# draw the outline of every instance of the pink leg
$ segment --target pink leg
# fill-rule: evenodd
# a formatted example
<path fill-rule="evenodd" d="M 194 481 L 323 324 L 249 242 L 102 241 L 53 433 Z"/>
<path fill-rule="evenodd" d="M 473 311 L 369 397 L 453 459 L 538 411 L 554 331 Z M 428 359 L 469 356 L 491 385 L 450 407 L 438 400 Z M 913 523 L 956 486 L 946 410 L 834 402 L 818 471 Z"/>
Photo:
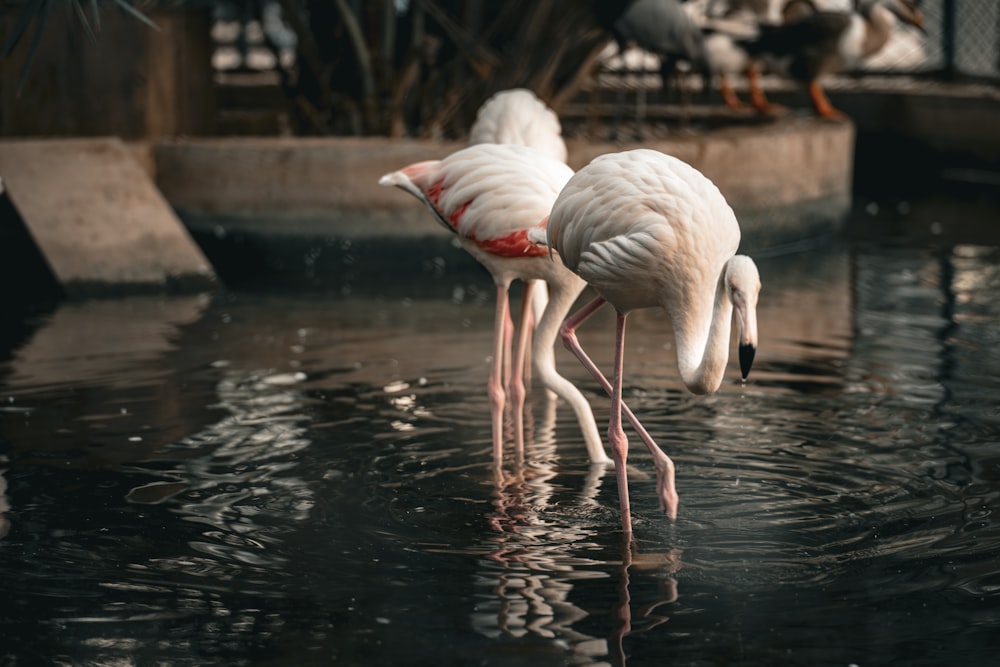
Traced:
<path fill-rule="evenodd" d="M 623 643 L 625 638 L 632 632 L 631 620 L 632 616 L 631 612 L 630 579 L 629 569 L 633 561 L 632 549 L 633 545 L 630 538 L 625 538 L 622 545 L 622 564 L 620 570 L 619 593 L 619 602 L 613 611 L 613 616 L 617 622 L 617 626 L 612 634 L 614 641 L 611 652 L 615 659 L 614 664 L 626 665 L 627 659 Z"/>
<path fill-rule="evenodd" d="M 527 362 L 526 355 L 530 345 L 533 321 L 531 302 L 533 287 L 533 281 L 527 281 L 524 286 L 521 320 L 521 324 L 519 329 L 508 390 L 513 410 L 514 424 L 515 449 L 519 460 L 523 458 L 524 440 L 524 407 L 526 391 L 525 382 L 525 367 Z"/>
<path fill-rule="evenodd" d="M 506 398 L 502 379 L 505 350 L 508 339 L 506 332 L 509 315 L 508 291 L 507 286 L 498 284 L 496 296 L 497 301 L 496 305 L 494 339 L 494 352 L 488 384 L 488 392 L 491 404 L 492 432 L 493 440 L 494 462 L 497 467 L 502 466 L 503 456 L 503 413 Z"/>
<path fill-rule="evenodd" d="M 510 382 L 512 371 L 511 366 L 512 362 L 511 353 L 514 334 L 514 325 L 509 308 L 509 284 L 504 288 L 507 301 L 507 311 L 505 316 L 504 329 L 503 367 L 502 382 L 505 386 Z"/>
<path fill-rule="evenodd" d="M 626 404 L 622 402 L 622 410 L 630 423 L 636 431 L 652 456 L 657 474 L 657 492 L 661 510 L 665 511 L 672 520 L 676 519 L 677 509 L 679 501 L 675 483 L 675 467 L 671 459 L 662 451 Z M 614 396 L 611 384 L 579 344 L 576 334 L 576 328 L 607 302 L 602 297 L 598 297 L 567 319 L 561 327 L 560 334 L 566 347 L 574 354 L 597 381 L 609 396 Z"/>
<path fill-rule="evenodd" d="M 530 343 L 536 323 L 534 315 L 535 306 L 535 302 L 539 297 L 538 289 L 531 289 L 531 285 L 537 285 L 540 281 L 533 280 L 527 282 L 525 286 L 524 299 L 524 304 L 522 314 L 522 326 L 530 333 L 527 339 L 529 342 L 525 349 L 523 367 L 524 384 L 526 391 L 530 392 L 532 383 L 532 364 L 531 357 L 532 349 Z"/>
<path fill-rule="evenodd" d="M 609 447 L 614 461 L 619 495 L 623 536 L 626 541 L 631 541 L 632 531 L 626 464 L 628 452 L 628 443 L 622 425 L 622 401 L 624 334 L 626 315 L 618 313 L 616 327 L 616 341 L 614 365 L 614 384 L 611 399 L 611 412 L 608 430 Z"/>

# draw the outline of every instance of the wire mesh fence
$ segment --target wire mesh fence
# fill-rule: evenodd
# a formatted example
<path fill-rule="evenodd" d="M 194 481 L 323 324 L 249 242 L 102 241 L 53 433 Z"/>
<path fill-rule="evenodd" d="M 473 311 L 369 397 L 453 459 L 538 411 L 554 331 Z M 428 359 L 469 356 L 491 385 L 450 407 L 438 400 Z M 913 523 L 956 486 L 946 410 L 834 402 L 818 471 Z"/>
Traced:
<path fill-rule="evenodd" d="M 1000 81 L 1000 3 L 993 0 L 925 0 L 919 5 L 924 16 L 925 34 L 912 33 L 898 37 L 886 52 L 873 60 L 867 69 L 916 74 L 945 78 L 968 77 Z"/>
<path fill-rule="evenodd" d="M 995 0 L 924 0 L 918 4 L 924 16 L 925 34 L 910 30 L 898 30 L 888 46 L 864 66 L 867 71 L 897 72 L 930 76 L 959 76 L 1000 79 L 1000 3 Z M 278 2 L 263 2 L 259 15 L 240 16 L 240 3 L 219 3 L 215 8 L 215 26 L 213 34 L 216 50 L 215 68 L 224 71 L 242 67 L 263 70 L 275 67 L 274 49 L 269 49 L 263 32 L 280 33 L 277 39 L 278 55 L 287 64 L 294 61 L 295 35 L 282 20 Z"/>
<path fill-rule="evenodd" d="M 832 88 L 847 89 L 862 86 L 874 88 L 924 82 L 971 81 L 992 87 L 1000 84 L 1000 0 L 917 0 L 924 19 L 924 31 L 898 23 L 888 44 L 859 68 L 828 82 Z M 217 79 L 224 88 L 219 100 L 224 103 L 232 97 L 245 98 L 250 84 L 237 78 L 253 74 L 252 83 L 259 87 L 263 81 L 272 87 L 299 74 L 302 55 L 297 43 L 301 37 L 282 14 L 290 6 L 271 0 L 255 0 L 252 12 L 247 4 L 237 0 L 214 4 L 213 61 Z M 643 52 L 629 60 L 628 53 L 620 54 L 608 33 L 609 45 L 581 88 L 585 97 L 597 91 L 639 90 L 652 95 L 647 103 L 677 106 L 674 99 L 661 86 L 658 57 Z M 430 3 L 456 24 L 455 33 L 477 34 L 475 25 L 461 23 L 468 18 L 468 2 Z M 690 0 L 684 5 L 699 23 L 706 23 L 713 0 Z M 815 3 L 821 8 L 849 11 L 856 0 L 821 0 Z M 779 89 L 795 87 L 793 83 L 773 73 L 764 85 Z M 373 67 L 385 59 L 376 42 L 366 44 Z M 771 0 L 769 20 L 780 20 L 780 9 L 787 0 Z M 398 14 L 386 13 L 383 20 L 399 22 L 404 16 L 392 0 L 382 0 L 386 7 L 395 6 Z M 357 20 L 371 31 L 373 26 L 363 23 L 366 16 L 357 3 L 350 4 Z M 582 102 L 578 94 L 563 110 L 579 107 Z M 449 33 L 439 36 L 442 44 L 455 35 Z M 243 110 L 229 115 L 236 119 L 245 118 Z M 229 94 L 235 86 L 242 95 Z M 471 76 L 471 68 L 460 69 Z M 597 104 L 592 97 L 585 104 Z M 334 90 L 331 99 L 340 99 Z M 604 100 L 606 106 L 616 102 Z"/>

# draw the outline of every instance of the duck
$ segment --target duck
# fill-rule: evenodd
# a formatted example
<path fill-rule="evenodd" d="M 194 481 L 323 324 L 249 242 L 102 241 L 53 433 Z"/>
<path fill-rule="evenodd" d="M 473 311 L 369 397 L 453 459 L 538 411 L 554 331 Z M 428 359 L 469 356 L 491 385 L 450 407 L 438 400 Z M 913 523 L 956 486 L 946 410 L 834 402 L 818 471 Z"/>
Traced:
<path fill-rule="evenodd" d="M 776 25 L 761 24 L 759 36 L 741 42 L 751 59 L 748 75 L 752 88 L 756 79 L 756 60 L 765 59 L 777 61 L 788 76 L 805 84 L 818 117 L 834 120 L 844 119 L 845 115 L 833 107 L 820 84 L 820 79 L 825 75 L 857 68 L 867 59 L 879 52 L 889 40 L 897 26 L 897 20 L 923 31 L 923 16 L 913 0 L 858 0 L 852 12 L 818 10 L 812 0 L 791 0 L 783 10 L 784 23 Z"/>
<path fill-rule="evenodd" d="M 623 3 L 598 2 L 597 9 L 598 20 L 611 34 L 624 63 L 630 47 L 635 47 L 658 58 L 662 89 L 666 91 L 670 82 L 675 80 L 679 65 L 683 64 L 705 76 L 710 76 L 710 69 L 706 57 L 700 28 L 685 8 L 681 0 L 633 0 Z M 642 111 L 644 101 L 637 101 L 637 138 L 644 137 Z M 617 136 L 621 120 L 624 93 L 620 93 L 613 135 Z M 684 97 L 684 90 L 678 85 L 680 92 Z M 642 100 L 644 91 L 638 92 Z"/>

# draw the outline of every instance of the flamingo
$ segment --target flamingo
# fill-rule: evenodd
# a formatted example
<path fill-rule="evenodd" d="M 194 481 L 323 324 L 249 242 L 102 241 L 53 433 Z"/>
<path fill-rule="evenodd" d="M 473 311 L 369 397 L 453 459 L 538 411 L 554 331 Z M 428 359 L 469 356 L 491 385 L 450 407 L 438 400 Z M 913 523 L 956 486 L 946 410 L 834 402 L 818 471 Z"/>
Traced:
<path fill-rule="evenodd" d="M 518 88 L 498 92 L 484 102 L 477 112 L 477 118 L 470 129 L 468 143 L 474 145 L 485 143 L 514 144 L 532 147 L 564 163 L 569 155 L 561 133 L 561 125 L 557 114 L 528 89 Z"/>
<path fill-rule="evenodd" d="M 696 394 L 717 391 L 725 373 L 733 315 L 737 323 L 741 372 L 744 380 L 750 371 L 757 344 L 756 306 L 761 285 L 757 267 L 750 257 L 735 254 L 740 240 L 740 229 L 734 213 L 716 186 L 696 169 L 678 159 L 653 150 L 641 149 L 599 156 L 572 177 L 555 200 L 546 228 L 544 241 L 568 267 L 595 288 L 599 296 L 566 320 L 560 330 L 565 344 L 611 396 L 612 407 L 607 439 L 615 464 L 624 535 L 631 540 L 632 530 L 626 471 L 628 444 L 622 426 L 623 409 L 652 455 L 657 473 L 660 506 L 675 520 L 678 501 L 674 478 L 674 464 L 622 403 L 624 337 L 626 317 L 634 309 L 662 306 L 673 324 L 680 377 L 687 388 Z M 576 340 L 576 328 L 606 302 L 618 311 L 613 387 Z M 540 231 L 531 233 L 532 240 L 541 241 Z"/>
<path fill-rule="evenodd" d="M 527 240 L 528 230 L 542 224 L 563 185 L 573 176 L 573 171 L 564 163 L 526 146 L 486 143 L 464 148 L 441 160 L 419 162 L 381 177 L 379 184 L 398 187 L 420 199 L 446 228 L 457 234 L 461 245 L 491 273 L 496 287 L 496 303 L 493 356 L 488 385 L 491 407 L 493 446 L 496 465 L 502 460 L 503 442 L 502 422 L 506 396 L 502 381 L 506 323 L 509 316 L 509 288 L 514 279 L 525 281 L 522 323 L 529 319 L 532 286 L 539 280 L 548 286 L 549 298 L 536 329 L 532 347 L 535 373 L 543 385 L 572 406 L 582 429 L 590 460 L 595 463 L 610 463 L 588 401 L 574 385 L 556 372 L 553 347 L 563 320 L 586 283 L 563 265 L 550 261 L 545 249 Z M 523 369 L 529 331 L 522 324 L 510 382 L 511 401 L 514 407 L 515 433 L 519 447 L 523 442 Z"/>
<path fill-rule="evenodd" d="M 568 153 L 557 114 L 531 91 L 524 88 L 516 88 L 497 92 L 483 103 L 477 112 L 477 117 L 469 132 L 468 145 L 475 145 L 484 143 L 513 144 L 532 147 L 562 162 L 566 162 Z M 535 281 L 530 292 L 530 310 L 523 311 L 532 315 L 521 324 L 526 336 L 534 327 L 534 322 L 540 317 L 548 298 L 545 282 Z M 513 324 L 508 315 L 505 325 L 505 360 L 504 375 L 509 378 L 513 330 Z M 525 354 L 524 383 L 530 384 L 530 354 Z"/>

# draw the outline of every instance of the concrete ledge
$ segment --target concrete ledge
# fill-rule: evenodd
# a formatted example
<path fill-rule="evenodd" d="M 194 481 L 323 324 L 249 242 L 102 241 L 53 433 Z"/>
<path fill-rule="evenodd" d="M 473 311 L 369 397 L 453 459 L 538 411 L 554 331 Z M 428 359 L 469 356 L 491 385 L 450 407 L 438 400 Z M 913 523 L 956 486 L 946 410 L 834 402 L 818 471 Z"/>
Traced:
<path fill-rule="evenodd" d="M 57 281 L 69 296 L 87 296 L 97 293 L 205 289 L 215 285 L 211 265 L 127 147 L 119 139 L 76 139 L 66 140 L 0 141 L 0 173 L 9 205 L 4 207 L 4 226 L 12 231 L 23 224 Z M 0 251 L 14 252 L 9 246 Z"/>
<path fill-rule="evenodd" d="M 200 215 L 219 214 L 285 219 L 292 218 L 322 218 L 344 210 L 362 211 L 406 207 L 408 197 L 401 193 L 395 198 L 389 189 L 376 185 L 382 174 L 414 161 L 443 157 L 461 146 L 455 143 L 400 141 L 378 138 L 247 138 L 192 139 L 156 144 L 153 149 L 156 182 L 164 196 L 179 210 Z"/>
<path fill-rule="evenodd" d="M 935 82 L 917 78 L 868 76 L 861 79 L 835 79 L 827 89 L 831 102 L 855 120 L 860 135 L 877 145 L 879 138 L 902 138 L 918 147 L 941 164 L 957 159 L 969 163 L 977 162 L 994 166 L 1000 159 L 1000 87 L 995 84 Z M 895 168 L 911 166 L 910 156 L 904 153 L 886 155 L 886 164 L 895 157 Z M 804 97 L 804 92 L 798 90 L 799 96 Z"/>
<path fill-rule="evenodd" d="M 377 186 L 379 176 L 415 161 L 440 158 L 464 146 L 460 143 L 374 138 L 219 138 L 158 143 L 152 148 L 156 182 L 167 199 L 178 209 L 197 216 L 217 214 L 277 218 L 324 218 L 345 211 L 409 210 L 417 206 L 409 195 Z M 596 143 L 570 140 L 569 165 L 578 169 L 600 154 L 644 146 L 675 155 L 701 170 L 718 185 L 737 212 L 765 211 L 815 200 L 841 200 L 849 203 L 855 131 L 851 123 L 830 123 L 807 118 L 786 118 L 763 124 L 730 128 L 644 143 Z"/>
<path fill-rule="evenodd" d="M 162 142 L 152 147 L 151 160 L 160 189 L 181 214 L 192 233 L 216 264 L 223 277 L 258 272 L 301 274 L 318 282 L 337 276 L 344 278 L 364 270 L 439 272 L 469 265 L 470 261 L 410 195 L 376 185 L 380 175 L 420 160 L 441 158 L 465 145 L 460 143 L 372 138 L 220 138 Z M 830 232 L 839 227 L 850 207 L 854 140 L 854 125 L 790 117 L 760 124 L 687 135 L 644 143 L 597 143 L 569 141 L 569 163 L 577 170 L 599 154 L 643 146 L 673 154 L 697 167 L 716 182 L 740 217 L 746 251 Z"/>

